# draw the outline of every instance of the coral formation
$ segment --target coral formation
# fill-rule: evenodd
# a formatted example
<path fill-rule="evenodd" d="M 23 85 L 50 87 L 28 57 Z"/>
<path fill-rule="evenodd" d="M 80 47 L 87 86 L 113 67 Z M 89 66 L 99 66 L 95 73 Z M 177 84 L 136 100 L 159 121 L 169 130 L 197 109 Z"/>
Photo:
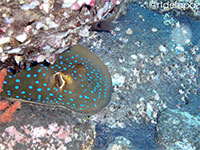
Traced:
<path fill-rule="evenodd" d="M 4 123 L 11 122 L 12 121 L 13 113 L 18 109 L 21 107 L 21 103 L 17 101 L 15 103 L 10 106 L 9 107 L 6 111 L 5 109 L 5 113 L 4 111 L 0 116 L 0 123 Z"/>
<path fill-rule="evenodd" d="M 100 1 L 90 0 L 71 0 L 73 1 L 65 0 L 56 1 L 48 0 L 44 1 L 40 0 L 29 0 L 25 1 L 6 1 L 0 2 L 0 12 L 2 12 L 0 17 L 0 65 L 0 69 L 7 67 L 7 68 L 12 67 L 16 69 L 23 69 L 25 65 L 29 64 L 34 61 L 48 60 L 51 64 L 51 60 L 47 59 L 52 55 L 55 55 L 56 53 L 60 53 L 65 50 L 70 46 L 76 45 L 80 38 L 84 37 L 88 37 L 90 34 L 89 30 L 91 25 L 100 21 L 111 14 L 111 16 L 115 14 L 113 9 L 120 4 L 121 0 L 104 0 Z"/>
<path fill-rule="evenodd" d="M 16 101 L 15 103 L 10 106 L 10 107 L 9 106 L 8 101 L 0 101 L 0 110 L 4 110 L 6 111 L 5 112 L 3 112 L 0 116 L 0 123 L 6 123 L 12 121 L 12 117 L 14 112 L 21 107 L 20 106 L 21 103 Z M 4 79 L 7 73 L 6 74 L 6 69 L 2 69 L 1 71 L 0 69 L 0 94 L 3 90 L 2 89 L 2 84 L 3 86 Z M 6 107 L 9 107 L 7 110 L 4 109 L 8 108 Z"/>

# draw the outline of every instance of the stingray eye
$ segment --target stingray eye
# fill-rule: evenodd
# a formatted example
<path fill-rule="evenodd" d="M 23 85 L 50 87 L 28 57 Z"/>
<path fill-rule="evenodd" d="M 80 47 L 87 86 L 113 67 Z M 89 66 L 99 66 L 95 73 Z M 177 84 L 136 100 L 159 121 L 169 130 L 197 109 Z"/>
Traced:
<path fill-rule="evenodd" d="M 65 84 L 65 80 L 62 78 L 62 74 L 63 73 L 59 72 L 53 75 L 53 81 L 56 87 L 59 87 L 57 88 L 62 89 Z"/>
<path fill-rule="evenodd" d="M 57 74 L 55 76 L 55 82 L 56 86 L 61 87 L 63 87 L 61 86 L 65 83 L 64 82 L 61 75 Z"/>

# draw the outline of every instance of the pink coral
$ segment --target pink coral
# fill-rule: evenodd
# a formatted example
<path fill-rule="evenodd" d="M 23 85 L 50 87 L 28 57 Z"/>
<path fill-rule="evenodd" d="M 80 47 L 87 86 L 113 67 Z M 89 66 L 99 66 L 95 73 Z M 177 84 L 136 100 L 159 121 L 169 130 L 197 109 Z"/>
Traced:
<path fill-rule="evenodd" d="M 16 102 L 9 107 L 4 113 L 0 115 L 0 123 L 4 123 L 11 122 L 12 121 L 13 113 L 18 109 L 21 107 L 21 103 L 17 101 L 18 102 Z"/>
<path fill-rule="evenodd" d="M 3 86 L 4 79 L 7 74 L 7 70 L 6 69 L 2 69 L 1 71 L 0 69 L 0 94 L 3 90 L 2 89 L 2 84 Z"/>
<path fill-rule="evenodd" d="M 4 110 L 9 106 L 8 101 L 0 101 L 0 110 Z"/>
<path fill-rule="evenodd" d="M 13 126 L 11 126 L 5 129 L 5 132 L 1 134 L 4 139 L 4 143 L 2 144 L 8 145 L 8 148 L 11 149 L 18 143 L 20 144 L 24 144 L 29 145 L 34 149 L 34 147 L 37 149 L 39 149 L 43 147 L 48 146 L 49 143 L 44 143 L 42 139 L 43 137 L 50 139 L 51 143 L 59 143 L 59 145 L 62 145 L 63 145 L 71 141 L 72 141 L 73 131 L 73 126 L 67 125 L 58 125 L 57 123 L 53 123 L 48 125 L 48 128 L 44 128 L 43 126 L 35 127 L 31 125 L 20 126 L 20 130 L 19 130 Z M 51 147 L 55 147 L 58 146 L 58 145 L 51 145 Z M 39 147 L 38 148 L 38 143 L 41 146 Z M 51 142 L 54 141 L 56 142 Z"/>
<path fill-rule="evenodd" d="M 0 115 L 0 123 L 4 123 L 11 122 L 12 120 L 13 113 L 18 109 L 20 108 L 21 104 L 20 102 L 15 102 L 12 106 L 11 104 L 10 108 L 8 102 L 7 101 L 3 101 L 1 102 L 0 103 L 0 110 L 3 110 L 7 108 L 8 106 L 9 108 L 3 113 Z M 1 71 L 0 69 L 0 94 L 3 90 L 2 87 L 4 80 L 4 79 L 7 74 L 7 70 L 6 69 L 2 69 Z"/>

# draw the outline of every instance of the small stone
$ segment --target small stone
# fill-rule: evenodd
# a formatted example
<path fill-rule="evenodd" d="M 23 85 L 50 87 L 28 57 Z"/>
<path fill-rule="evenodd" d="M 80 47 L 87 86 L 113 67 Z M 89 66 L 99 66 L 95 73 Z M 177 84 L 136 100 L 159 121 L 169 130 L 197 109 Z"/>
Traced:
<path fill-rule="evenodd" d="M 115 27 L 115 31 L 120 31 L 121 29 L 119 27 Z"/>
<path fill-rule="evenodd" d="M 37 57 L 37 61 L 38 63 L 42 62 L 47 58 L 45 57 L 47 56 L 41 55 Z"/>
<path fill-rule="evenodd" d="M 165 53 L 167 52 L 167 48 L 163 45 L 160 45 L 158 49 L 159 49 L 160 52 Z"/>
<path fill-rule="evenodd" d="M 0 53 L 0 59 L 3 63 L 8 57 L 8 55 L 4 53 Z"/>
<path fill-rule="evenodd" d="M 79 31 L 79 35 L 82 37 L 89 37 L 90 32 L 89 31 L 89 26 L 85 26 L 82 30 Z"/>
<path fill-rule="evenodd" d="M 0 53 L 4 52 L 3 51 L 3 47 L 1 45 L 0 47 Z"/>
<path fill-rule="evenodd" d="M 21 48 L 17 47 L 19 48 L 10 49 L 12 50 L 7 51 L 8 54 L 17 53 L 19 53 L 21 50 Z"/>
<path fill-rule="evenodd" d="M 138 56 L 134 54 L 130 56 L 131 58 L 135 60 L 138 59 Z"/>
<path fill-rule="evenodd" d="M 196 54 L 199 50 L 199 49 L 198 45 L 194 45 L 194 47 L 190 49 L 190 51 L 192 55 L 196 55 Z"/>
<path fill-rule="evenodd" d="M 62 6 L 62 8 L 68 8 L 72 6 L 76 1 L 77 0 L 64 0 Z"/>
<path fill-rule="evenodd" d="M 131 35 L 133 32 L 131 28 L 129 28 L 126 30 L 126 34 Z"/>
<path fill-rule="evenodd" d="M 181 55 L 177 57 L 178 60 L 183 63 L 186 61 L 186 57 L 183 55 Z"/>
<path fill-rule="evenodd" d="M 147 103 L 147 108 L 146 112 L 149 117 L 152 118 L 153 108 L 151 104 L 149 103 Z"/>
<path fill-rule="evenodd" d="M 0 150 L 5 150 L 6 148 L 6 146 L 1 143 L 0 144 Z"/>
<path fill-rule="evenodd" d="M 19 2 L 20 4 L 24 4 L 25 3 L 24 0 L 20 0 Z"/>
<path fill-rule="evenodd" d="M 146 56 L 142 54 L 138 54 L 138 55 L 140 59 L 144 59 L 145 57 Z"/>
<path fill-rule="evenodd" d="M 151 32 L 157 32 L 158 30 L 158 29 L 153 27 L 151 30 L 153 31 Z"/>
<path fill-rule="evenodd" d="M 142 41 L 136 41 L 134 44 L 138 47 L 140 47 L 142 45 Z"/>
<path fill-rule="evenodd" d="M 4 45 L 2 44 L 9 43 L 10 42 L 10 38 L 8 37 L 1 37 L 0 40 L 0 45 Z"/>
<path fill-rule="evenodd" d="M 112 80 L 113 86 L 118 85 L 119 87 L 123 85 L 125 81 L 125 77 L 122 75 L 117 73 L 113 75 L 115 76 L 112 77 Z"/>
<path fill-rule="evenodd" d="M 139 77 L 139 69 L 138 68 L 134 68 L 133 71 L 133 75 L 137 77 Z"/>
<path fill-rule="evenodd" d="M 115 106 L 116 105 L 112 104 L 110 106 L 110 111 L 113 112 L 115 111 Z"/>
<path fill-rule="evenodd" d="M 42 9 L 47 13 L 49 13 L 50 8 L 50 4 L 48 3 L 43 3 L 40 8 Z"/>
<path fill-rule="evenodd" d="M 178 91 L 180 94 L 184 94 L 184 93 L 183 89 L 179 89 Z"/>
<path fill-rule="evenodd" d="M 195 60 L 196 62 L 200 62 L 200 54 L 198 54 L 197 56 L 196 54 Z"/>
<path fill-rule="evenodd" d="M 19 56 L 15 55 L 14 57 L 17 64 L 19 65 L 19 64 L 23 57 L 21 56 Z"/>
<path fill-rule="evenodd" d="M 156 56 L 154 59 L 154 64 L 158 66 L 162 63 L 160 56 Z"/>
<path fill-rule="evenodd" d="M 183 46 L 179 45 L 175 47 L 175 49 L 181 52 L 185 52 L 183 51 L 185 50 Z"/>
<path fill-rule="evenodd" d="M 16 36 L 16 40 L 22 43 L 27 39 L 27 35 L 24 33 L 21 35 Z"/>
<path fill-rule="evenodd" d="M 112 142 L 108 144 L 108 146 L 107 150 L 131 150 L 132 145 L 130 140 L 129 140 L 126 138 L 122 136 L 119 136 L 115 137 L 115 138 Z"/>

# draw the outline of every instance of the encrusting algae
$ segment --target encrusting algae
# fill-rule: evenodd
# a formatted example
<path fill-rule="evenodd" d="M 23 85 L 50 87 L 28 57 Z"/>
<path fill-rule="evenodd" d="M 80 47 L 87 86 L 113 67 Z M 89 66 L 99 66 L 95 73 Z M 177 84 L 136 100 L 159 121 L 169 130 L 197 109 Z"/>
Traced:
<path fill-rule="evenodd" d="M 9 107 L 9 105 L 8 101 L 0 101 L 0 109 L 1 111 L 4 110 L 6 111 L 4 112 L 0 115 L 0 123 L 4 123 L 11 122 L 12 120 L 13 113 L 17 110 L 15 109 L 19 109 L 20 107 L 20 102 L 17 101 Z M 2 69 L 1 71 L 0 69 L 0 94 L 3 90 L 2 89 L 2 85 L 4 81 L 4 79 L 7 73 L 6 69 Z"/>
<path fill-rule="evenodd" d="M 63 107 L 71 110 L 77 112 L 85 114 L 93 114 L 98 112 L 108 104 L 111 99 L 111 90 L 112 84 L 110 75 L 106 67 L 100 59 L 95 55 L 87 49 L 83 47 L 78 45 L 73 47 L 70 49 L 59 55 L 56 61 L 53 65 L 47 66 L 40 64 L 32 67 L 28 67 L 24 70 L 18 73 L 14 74 L 10 71 L 6 77 L 3 86 L 3 91 L 1 95 L 8 98 L 21 101 L 47 105 L 54 106 Z"/>

